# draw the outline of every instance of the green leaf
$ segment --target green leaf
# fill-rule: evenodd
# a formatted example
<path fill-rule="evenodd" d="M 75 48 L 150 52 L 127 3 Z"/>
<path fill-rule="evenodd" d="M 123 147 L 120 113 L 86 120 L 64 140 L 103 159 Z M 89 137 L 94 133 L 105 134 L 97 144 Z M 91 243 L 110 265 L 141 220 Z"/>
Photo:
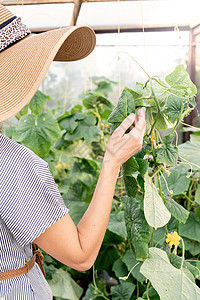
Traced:
<path fill-rule="evenodd" d="M 76 201 L 70 201 L 66 203 L 66 205 L 69 209 L 70 211 L 70 215 L 73 220 L 75 224 L 76 225 L 77 225 L 83 216 L 88 207 L 88 204 L 84 202 Z M 77 200 L 79 200 L 78 198 Z"/>
<path fill-rule="evenodd" d="M 138 188 L 137 182 L 135 178 L 131 176 L 123 176 L 124 183 L 126 192 L 129 197 L 135 197 L 137 192 Z"/>
<path fill-rule="evenodd" d="M 153 112 L 153 117 L 155 121 L 155 117 L 157 116 L 157 118 L 156 123 L 155 125 L 156 129 L 169 129 L 173 127 L 173 124 L 169 123 L 169 121 L 166 116 L 162 115 L 158 115 L 158 116 L 157 115 L 157 112 L 156 114 L 154 113 Z"/>
<path fill-rule="evenodd" d="M 175 201 L 171 198 L 166 198 L 167 202 L 166 201 L 165 205 L 171 214 L 180 222 L 185 223 L 187 220 L 189 215 L 189 211 L 187 210 L 182 206 Z"/>
<path fill-rule="evenodd" d="M 90 96 L 83 99 L 83 105 L 87 108 L 89 109 L 99 105 L 100 104 L 102 104 L 108 108 L 113 109 L 114 106 L 113 105 L 108 99 L 102 96 L 99 92 L 94 92 L 96 93 L 92 93 Z"/>
<path fill-rule="evenodd" d="M 163 139 L 163 143 L 160 145 L 163 147 L 155 149 L 154 152 L 157 156 L 156 161 L 158 163 L 165 163 L 168 165 L 173 166 L 177 165 L 178 153 L 178 149 L 175 145 L 171 144 L 172 141 L 174 137 L 175 136 L 171 134 L 167 136 L 166 135 Z"/>
<path fill-rule="evenodd" d="M 140 271 L 146 278 L 150 280 L 152 285 L 159 295 L 162 300 L 166 300 L 171 299 L 169 300 L 186 299 L 199 299 L 200 295 L 200 289 L 187 277 L 182 269 L 178 269 L 173 266 L 170 262 L 166 252 L 160 249 L 156 248 L 149 248 L 150 256 L 146 259 L 141 268 Z"/>
<path fill-rule="evenodd" d="M 149 176 L 145 175 L 145 185 L 144 206 L 144 213 L 148 224 L 156 229 L 160 227 L 162 227 L 168 223 L 171 217 L 170 213 L 165 206 L 161 197 L 158 193 L 156 186 L 153 184 L 152 180 Z"/>
<path fill-rule="evenodd" d="M 124 238 L 128 237 L 127 236 L 126 228 L 125 224 L 124 215 L 124 211 L 118 211 L 120 212 L 115 212 L 110 214 L 110 216 L 108 226 L 109 231 L 113 232 L 119 235 Z"/>
<path fill-rule="evenodd" d="M 127 276 L 128 272 L 128 270 L 126 266 L 122 260 L 120 259 L 122 258 L 120 258 L 116 260 L 113 265 L 112 269 L 117 277 L 120 278 L 118 277 L 123 277 Z M 124 282 L 120 279 L 119 280 L 120 282 Z M 128 277 L 127 281 L 129 279 Z"/>
<path fill-rule="evenodd" d="M 52 279 L 48 281 L 49 284 L 51 288 L 54 297 L 60 297 L 72 300 L 79 300 L 83 292 L 83 289 L 73 280 L 68 272 L 63 270 L 64 269 L 60 268 L 55 271 L 56 272 L 52 275 Z"/>
<path fill-rule="evenodd" d="M 186 251 L 189 251 L 192 255 L 193 256 L 199 255 L 200 253 L 200 242 L 194 241 L 187 238 L 183 238 L 185 246 Z"/>
<path fill-rule="evenodd" d="M 190 98 L 196 95 L 197 91 L 197 89 L 195 85 L 192 82 L 189 76 L 189 75 L 185 69 L 183 63 L 182 65 L 178 65 L 172 73 L 165 77 L 165 81 L 174 89 L 183 95 L 188 98 Z"/>
<path fill-rule="evenodd" d="M 185 159 L 185 160 L 181 159 L 184 164 L 186 159 L 188 161 L 192 163 L 192 169 L 195 170 L 199 170 L 200 168 L 200 157 L 199 153 L 200 149 L 200 142 L 185 142 L 187 143 L 180 144 L 178 147 L 179 155 Z"/>
<path fill-rule="evenodd" d="M 72 180 L 72 182 L 76 182 L 74 181 L 79 180 L 83 183 L 88 187 L 91 188 L 96 181 L 96 177 L 97 175 L 95 170 L 94 169 L 86 159 L 83 159 L 82 162 L 75 162 L 67 178 Z"/>
<path fill-rule="evenodd" d="M 140 208 L 140 206 L 136 199 L 129 198 L 128 196 L 123 196 L 122 200 L 124 204 L 124 213 L 126 224 L 127 231 L 128 235 L 129 244 L 130 244 L 132 249 L 135 254 L 136 259 L 139 259 L 148 257 L 148 245 L 150 238 L 150 228 L 145 219 L 143 211 Z"/>
<path fill-rule="evenodd" d="M 167 115 L 172 122 L 173 122 L 179 118 L 181 111 L 183 102 L 182 101 L 182 100 L 175 96 L 170 95 L 168 98 L 167 105 L 166 115 Z"/>
<path fill-rule="evenodd" d="M 96 118 L 94 115 L 88 114 L 90 115 L 85 115 L 84 119 L 78 120 L 78 124 L 74 130 L 70 132 L 68 130 L 64 137 L 64 140 L 69 140 L 67 141 L 74 140 L 78 140 L 82 138 L 84 138 L 87 143 L 90 143 L 94 141 L 99 141 L 100 137 L 100 136 L 102 133 L 100 129 L 96 125 Z M 76 115 L 84 115 L 81 113 L 76 113 Z M 61 122 L 63 121 L 59 122 L 62 124 Z"/>
<path fill-rule="evenodd" d="M 173 191 L 173 195 L 179 195 L 187 191 L 190 183 L 190 178 L 187 178 L 187 173 L 178 171 L 178 168 L 169 168 L 168 170 L 172 173 L 168 176 L 165 172 L 163 175 L 165 178 L 167 182 L 169 190 L 171 190 Z M 161 182 L 162 192 L 167 195 L 168 195 L 168 191 L 164 180 L 161 176 Z"/>
<path fill-rule="evenodd" d="M 34 115 L 39 115 L 42 111 L 47 100 L 50 100 L 51 102 L 51 98 L 40 91 L 38 89 L 35 94 L 31 100 L 29 104 L 29 106 L 31 110 Z"/>
<path fill-rule="evenodd" d="M 200 206 L 200 185 L 199 183 L 195 193 L 195 202 L 199 204 Z"/>
<path fill-rule="evenodd" d="M 189 218 L 187 220 L 185 224 L 180 223 L 179 228 L 179 235 L 195 241 L 200 242 L 200 221 L 195 217 L 194 213 L 190 212 Z"/>
<path fill-rule="evenodd" d="M 39 156 L 42 157 L 46 156 L 49 153 L 52 143 L 61 137 L 61 132 L 59 126 L 57 122 L 51 113 L 42 113 L 41 115 L 35 116 L 31 114 L 21 117 L 19 121 L 18 125 L 12 135 L 12 139 L 18 142 L 22 143 L 29 148 Z"/>
<path fill-rule="evenodd" d="M 108 246 L 103 244 L 101 248 L 97 258 L 95 262 L 95 268 L 98 270 L 105 270 L 110 271 L 108 270 L 112 269 L 112 266 L 117 259 L 119 258 L 119 254 L 116 248 L 117 247 L 111 246 L 113 245 L 108 245 Z"/>
<path fill-rule="evenodd" d="M 135 289 L 135 285 L 133 283 L 127 282 L 123 282 L 125 283 L 120 283 L 120 284 L 116 286 L 112 286 L 111 288 L 112 300 L 130 300 L 133 293 Z"/>
<path fill-rule="evenodd" d="M 83 120 L 85 117 L 86 116 L 82 113 L 75 113 L 75 114 L 68 116 L 67 116 L 59 121 L 60 126 L 64 129 L 68 131 L 69 133 L 73 133 L 73 132 L 78 125 L 78 121 L 81 120 Z"/>
<path fill-rule="evenodd" d="M 190 262 L 184 261 L 183 266 L 186 269 L 190 272 L 192 276 L 191 280 L 195 283 L 195 279 L 198 277 L 199 273 L 199 272 L 198 268 L 189 263 Z M 181 267 L 182 258 L 177 255 L 173 254 L 175 253 L 170 253 L 169 258 L 171 263 L 175 268 L 180 269 Z"/>
<path fill-rule="evenodd" d="M 124 162 L 122 166 L 123 168 L 123 176 L 131 176 L 133 172 L 135 172 L 139 170 L 139 166 L 135 158 L 134 157 L 130 157 L 125 163 Z"/>
<path fill-rule="evenodd" d="M 131 250 L 127 250 L 122 260 L 124 262 L 128 269 L 128 271 L 132 270 L 131 273 L 134 278 L 140 282 L 144 282 L 145 278 L 141 273 L 140 270 L 140 268 L 142 264 L 142 262 L 139 262 L 139 265 L 138 262 L 134 257 Z M 138 264 L 133 270 L 131 269 L 137 264 Z"/>
<path fill-rule="evenodd" d="M 92 153 L 93 153 L 91 148 L 86 142 L 82 140 L 77 140 L 79 141 L 74 141 L 73 143 L 66 147 L 66 152 L 68 157 L 76 157 L 88 159 L 90 160 L 91 158 Z"/>
<path fill-rule="evenodd" d="M 120 97 L 117 105 L 110 115 L 107 121 L 111 123 L 120 122 L 121 122 L 126 118 L 128 114 L 136 112 L 135 111 L 135 107 L 134 98 L 130 92 L 126 89 L 125 88 L 122 92 L 122 93 L 121 97 Z"/>
<path fill-rule="evenodd" d="M 149 167 L 149 162 L 147 160 L 138 158 L 136 160 L 139 166 L 139 171 L 143 177 L 145 175 Z"/>
<path fill-rule="evenodd" d="M 148 291 L 148 295 L 150 300 L 160 300 L 160 298 L 158 294 L 152 286 L 151 286 Z M 143 299 L 147 300 L 146 299 L 148 300 L 146 290 L 141 299 L 141 300 Z"/>
<path fill-rule="evenodd" d="M 99 141 L 99 139 L 102 134 L 101 129 L 96 126 L 90 126 L 87 131 L 87 133 L 84 137 L 84 138 L 86 142 L 87 143 L 91 143 L 95 141 Z"/>

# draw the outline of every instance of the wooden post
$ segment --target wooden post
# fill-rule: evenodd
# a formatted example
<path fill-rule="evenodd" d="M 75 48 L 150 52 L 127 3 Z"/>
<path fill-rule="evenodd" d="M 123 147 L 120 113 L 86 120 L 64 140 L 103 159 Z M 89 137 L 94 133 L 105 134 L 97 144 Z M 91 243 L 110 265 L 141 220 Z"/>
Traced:
<path fill-rule="evenodd" d="M 71 25 L 72 26 L 75 26 L 77 21 L 78 16 L 81 8 L 82 2 L 82 0 L 75 0 L 74 3 L 74 7 L 73 14 L 71 22 L 70 26 Z"/>

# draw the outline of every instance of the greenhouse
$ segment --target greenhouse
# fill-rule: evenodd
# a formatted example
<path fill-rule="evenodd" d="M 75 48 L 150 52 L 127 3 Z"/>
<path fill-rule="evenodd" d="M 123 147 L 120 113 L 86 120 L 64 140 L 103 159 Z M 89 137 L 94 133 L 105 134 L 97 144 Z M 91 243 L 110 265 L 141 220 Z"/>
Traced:
<path fill-rule="evenodd" d="M 0 228 L 0 300 L 80 300 L 160 300 L 200 300 L 200 47 L 200 2 L 196 0 L 7 0 L 0 0 Z"/>

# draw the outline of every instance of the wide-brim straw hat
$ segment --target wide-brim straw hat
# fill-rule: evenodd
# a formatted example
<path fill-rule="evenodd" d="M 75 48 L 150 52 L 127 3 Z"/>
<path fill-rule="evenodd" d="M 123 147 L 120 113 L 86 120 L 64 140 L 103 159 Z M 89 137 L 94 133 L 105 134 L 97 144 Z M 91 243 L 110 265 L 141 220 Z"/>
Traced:
<path fill-rule="evenodd" d="M 21 24 L 21 18 L 13 15 L 7 8 L 0 4 L 0 122 L 4 121 L 18 113 L 24 106 L 28 104 L 36 92 L 43 80 L 49 68 L 52 61 L 61 61 L 66 62 L 79 60 L 84 58 L 92 52 L 96 44 L 96 37 L 93 29 L 88 26 L 74 26 L 52 30 L 38 34 L 32 34 L 25 24 Z"/>

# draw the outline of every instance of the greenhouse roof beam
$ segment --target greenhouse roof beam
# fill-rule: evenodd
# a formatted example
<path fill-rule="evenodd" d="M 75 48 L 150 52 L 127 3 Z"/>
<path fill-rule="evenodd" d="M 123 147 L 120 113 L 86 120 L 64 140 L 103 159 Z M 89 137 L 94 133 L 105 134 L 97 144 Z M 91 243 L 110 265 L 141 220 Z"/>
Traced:
<path fill-rule="evenodd" d="M 77 1 L 75 0 L 23 0 L 23 5 L 30 5 L 47 4 L 54 4 L 69 3 L 73 3 Z M 11 5 L 22 5 L 22 0 L 4 0 L 0 3 L 6 6 Z M 107 2 L 120 1 L 118 0 L 87 0 L 87 2 Z M 121 1 L 141 1 L 139 0 L 120 0 Z M 143 1 L 150 1 L 148 0 L 141 0 Z M 160 0 L 156 0 L 158 1 Z"/>
<path fill-rule="evenodd" d="M 170 31 L 174 31 L 174 27 L 178 27 L 180 31 L 188 31 L 190 30 L 190 26 L 186 24 L 184 25 L 174 25 L 170 24 L 172 25 L 154 26 L 145 26 L 144 30 L 146 31 L 144 32 L 155 32 Z M 118 26 L 103 26 L 99 27 L 93 26 L 92 27 L 97 34 L 106 33 L 117 33 L 118 31 Z M 124 25 L 120 26 L 120 32 L 142 32 L 143 30 L 142 26 L 132 25 L 134 26 L 122 26 Z M 56 27 L 52 27 L 54 28 L 48 27 L 50 28 L 34 28 L 30 29 L 32 33 L 38 33 L 56 29 L 59 29 Z"/>

